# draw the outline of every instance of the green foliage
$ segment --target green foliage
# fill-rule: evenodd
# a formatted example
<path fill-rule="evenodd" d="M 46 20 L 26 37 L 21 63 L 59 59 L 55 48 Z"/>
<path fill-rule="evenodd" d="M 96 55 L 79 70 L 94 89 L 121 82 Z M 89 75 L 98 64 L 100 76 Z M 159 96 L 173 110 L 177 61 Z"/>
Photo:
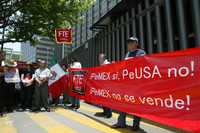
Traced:
<path fill-rule="evenodd" d="M 34 44 L 36 43 L 33 39 L 34 34 L 35 35 L 39 35 L 48 36 L 52 39 L 54 39 L 54 32 L 56 28 L 67 27 L 71 27 L 72 25 L 80 20 L 81 19 L 77 17 L 79 13 L 89 8 L 93 2 L 93 0 L 25 0 L 28 2 L 24 2 L 23 0 L 17 0 L 21 2 L 21 4 L 15 4 L 14 6 L 18 6 L 20 5 L 20 9 L 16 7 L 17 11 L 13 13 L 9 17 L 9 21 L 13 23 L 7 25 L 6 28 L 7 31 L 6 38 L 11 41 L 9 42 L 30 41 Z"/>

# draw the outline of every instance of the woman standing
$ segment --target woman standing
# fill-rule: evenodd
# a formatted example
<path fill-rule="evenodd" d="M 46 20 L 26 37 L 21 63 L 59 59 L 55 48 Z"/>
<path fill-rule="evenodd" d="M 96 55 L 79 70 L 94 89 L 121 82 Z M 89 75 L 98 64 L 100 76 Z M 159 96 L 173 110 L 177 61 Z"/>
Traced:
<path fill-rule="evenodd" d="M 20 82 L 19 72 L 17 68 L 15 67 L 17 67 L 17 63 L 13 61 L 9 61 L 5 63 L 4 72 L 5 85 L 6 87 L 5 89 L 6 93 L 5 91 L 6 96 L 5 94 L 6 100 L 6 107 L 8 112 L 13 112 L 14 109 L 16 105 L 14 104 L 16 103 L 15 100 L 15 84 Z"/>
<path fill-rule="evenodd" d="M 0 70 L 0 116 L 3 116 L 3 111 L 5 104 L 4 100 L 6 99 L 4 99 L 5 97 L 4 98 L 5 93 L 5 89 L 4 76 L 3 67 L 1 67 Z"/>

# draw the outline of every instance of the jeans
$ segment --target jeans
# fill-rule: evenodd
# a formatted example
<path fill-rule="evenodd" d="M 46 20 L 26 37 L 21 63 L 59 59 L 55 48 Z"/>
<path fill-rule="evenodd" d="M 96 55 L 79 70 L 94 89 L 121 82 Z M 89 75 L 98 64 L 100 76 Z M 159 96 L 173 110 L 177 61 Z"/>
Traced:
<path fill-rule="evenodd" d="M 126 126 L 126 113 L 122 112 L 120 112 L 120 114 L 118 118 L 118 123 L 116 123 L 123 127 Z M 134 117 L 133 124 L 140 125 L 141 118 L 137 116 L 132 116 Z"/>
<path fill-rule="evenodd" d="M 108 116 L 112 116 L 112 110 L 110 108 L 104 107 L 103 108 L 104 115 L 105 114 Z"/>
<path fill-rule="evenodd" d="M 71 101 L 71 104 L 74 106 L 80 107 L 80 100 L 78 98 L 74 97 L 70 97 Z"/>

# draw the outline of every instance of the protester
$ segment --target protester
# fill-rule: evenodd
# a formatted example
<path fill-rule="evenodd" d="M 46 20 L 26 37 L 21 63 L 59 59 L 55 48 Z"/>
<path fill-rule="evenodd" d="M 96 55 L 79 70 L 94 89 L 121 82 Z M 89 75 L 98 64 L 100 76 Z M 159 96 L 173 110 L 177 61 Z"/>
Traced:
<path fill-rule="evenodd" d="M 80 107 L 80 100 L 77 98 L 73 96 L 70 97 L 71 101 L 71 104 L 73 104 L 69 107 L 75 109 L 79 109 Z M 82 65 L 81 64 L 77 59 L 73 58 L 72 57 L 71 62 L 70 68 L 79 68 L 77 69 L 82 68 Z"/>
<path fill-rule="evenodd" d="M 4 103 L 5 97 L 5 87 L 4 76 L 3 67 L 1 67 L 0 72 L 0 93 L 1 91 L 0 96 L 0 116 L 3 116 L 3 111 L 5 110 L 3 110 L 5 106 L 5 101 Z"/>
<path fill-rule="evenodd" d="M 52 76 L 51 72 L 47 67 L 47 65 L 45 61 L 43 60 L 38 60 L 39 66 L 39 67 L 35 72 L 35 85 L 34 100 L 34 104 L 32 112 L 33 111 L 41 111 L 39 110 L 43 107 L 45 108 L 47 112 L 50 112 L 50 109 L 48 105 L 48 81 L 51 76 Z"/>
<path fill-rule="evenodd" d="M 99 112 L 94 115 L 100 117 L 111 118 L 112 116 L 112 110 L 111 109 L 106 107 L 101 107 L 103 108 L 103 112 Z M 100 54 L 99 55 L 99 64 L 102 65 L 110 64 L 110 62 L 106 59 L 106 55 L 102 53 Z"/>
<path fill-rule="evenodd" d="M 22 99 L 22 108 L 23 110 L 30 109 L 31 109 L 32 105 L 32 102 L 34 90 L 34 70 L 31 65 L 32 65 L 31 62 L 27 62 L 26 65 L 25 69 L 22 71 L 21 75 L 22 87 L 23 85 L 22 92 L 23 90 L 22 96 L 23 94 Z"/>
<path fill-rule="evenodd" d="M 64 98 L 64 104 L 66 105 L 67 104 L 71 104 L 70 99 L 69 93 L 68 90 L 68 84 L 67 84 L 69 73 L 68 69 L 68 65 L 63 65 L 62 68 L 65 72 L 65 79 L 63 80 L 66 80 L 62 82 L 64 82 L 64 94 L 63 92 Z"/>
<path fill-rule="evenodd" d="M 5 61 L 4 72 L 5 77 L 4 75 L 5 85 L 6 89 L 5 96 L 7 100 L 6 101 L 6 108 L 8 112 L 13 112 L 13 111 L 17 105 L 16 104 L 16 99 L 15 86 L 16 88 L 15 84 L 20 82 L 19 72 L 17 68 L 15 67 L 17 67 L 17 63 L 15 61 L 11 60 L 6 62 Z"/>
<path fill-rule="evenodd" d="M 125 58 L 126 59 L 127 59 L 139 56 L 144 56 L 146 54 L 145 51 L 139 48 L 139 43 L 137 38 L 133 37 L 132 37 L 127 40 L 128 48 L 128 52 Z M 118 122 L 111 127 L 113 128 L 125 128 L 126 126 L 126 113 L 122 112 L 120 112 L 120 114 L 118 118 Z M 140 128 L 140 124 L 141 118 L 137 116 L 134 116 L 134 118 L 132 130 L 134 131 L 138 131 Z"/>

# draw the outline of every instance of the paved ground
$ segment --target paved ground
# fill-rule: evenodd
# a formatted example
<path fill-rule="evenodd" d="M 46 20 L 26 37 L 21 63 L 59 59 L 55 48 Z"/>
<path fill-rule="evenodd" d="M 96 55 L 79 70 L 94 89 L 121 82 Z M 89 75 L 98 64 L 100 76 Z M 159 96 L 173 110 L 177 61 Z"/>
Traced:
<path fill-rule="evenodd" d="M 0 133 L 133 133 L 129 128 L 116 130 L 110 128 L 111 125 L 115 123 L 118 115 L 119 114 L 113 113 L 113 118 L 109 119 L 99 118 L 94 116 L 95 112 L 99 112 L 102 110 L 98 108 L 85 103 L 81 103 L 81 107 L 80 110 L 76 111 L 68 110 L 69 109 L 58 108 L 49 113 L 47 112 L 38 113 L 22 112 L 17 112 L 10 114 L 9 114 L 2 118 L 0 118 Z M 161 126 L 161 125 L 144 120 L 141 126 L 142 130 L 138 132 L 143 133 L 167 133 L 180 132 L 182 131 L 178 131 Z M 131 118 L 127 118 L 128 124 L 131 125 Z"/>

